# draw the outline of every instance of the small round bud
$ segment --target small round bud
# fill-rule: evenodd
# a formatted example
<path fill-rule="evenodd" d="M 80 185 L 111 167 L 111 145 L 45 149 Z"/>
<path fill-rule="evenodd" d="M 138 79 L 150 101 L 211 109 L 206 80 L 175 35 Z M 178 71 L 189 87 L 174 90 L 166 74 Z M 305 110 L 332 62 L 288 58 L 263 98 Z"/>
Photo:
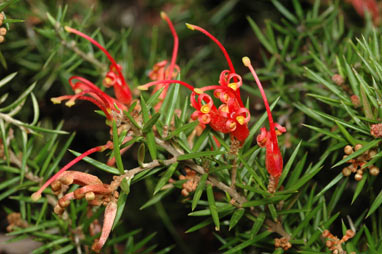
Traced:
<path fill-rule="evenodd" d="M 4 42 L 4 36 L 0 36 L 0 43 Z"/>
<path fill-rule="evenodd" d="M 348 176 L 351 175 L 352 171 L 349 167 L 345 167 L 344 169 L 343 167 L 342 173 L 344 176 Z"/>
<path fill-rule="evenodd" d="M 6 28 L 2 27 L 1 29 L 0 27 L 0 35 L 4 36 L 4 34 L 5 36 L 7 32 Z"/>
<path fill-rule="evenodd" d="M 333 241 L 329 240 L 326 241 L 326 246 L 329 248 L 333 246 Z"/>
<path fill-rule="evenodd" d="M 73 178 L 70 176 L 65 176 L 59 179 L 59 180 L 62 184 L 67 185 L 71 185 L 73 182 Z"/>
<path fill-rule="evenodd" d="M 354 148 L 356 152 L 357 151 L 359 150 L 363 147 L 362 144 L 356 144 Z"/>
<path fill-rule="evenodd" d="M 377 153 L 377 151 L 375 150 L 369 150 L 368 155 L 370 159 L 374 157 Z"/>
<path fill-rule="evenodd" d="M 57 181 L 55 181 L 51 184 L 51 188 L 54 192 L 58 192 L 61 188 L 61 184 L 60 182 L 56 180 Z"/>
<path fill-rule="evenodd" d="M 363 176 L 362 175 L 357 173 L 354 177 L 356 181 L 358 181 L 362 180 Z"/>
<path fill-rule="evenodd" d="M 67 200 L 63 198 L 61 198 L 60 200 L 59 198 L 58 204 L 61 208 L 65 208 L 69 206 L 70 202 L 70 200 Z"/>
<path fill-rule="evenodd" d="M 85 198 L 87 201 L 91 201 L 95 199 L 95 195 L 94 192 L 89 192 L 85 194 Z"/>
<path fill-rule="evenodd" d="M 344 153 L 348 155 L 351 155 L 349 154 L 353 153 L 353 148 L 349 145 L 348 145 L 344 147 Z"/>
<path fill-rule="evenodd" d="M 358 171 L 357 169 L 357 174 L 363 175 L 363 170 L 359 169 Z"/>
<path fill-rule="evenodd" d="M 373 166 L 373 167 L 369 169 L 370 174 L 374 176 L 377 176 L 380 172 L 379 168 L 375 166 Z"/>
<path fill-rule="evenodd" d="M 58 215 L 64 214 L 62 213 L 66 210 L 65 209 L 61 207 L 57 204 L 54 209 L 54 212 Z"/>

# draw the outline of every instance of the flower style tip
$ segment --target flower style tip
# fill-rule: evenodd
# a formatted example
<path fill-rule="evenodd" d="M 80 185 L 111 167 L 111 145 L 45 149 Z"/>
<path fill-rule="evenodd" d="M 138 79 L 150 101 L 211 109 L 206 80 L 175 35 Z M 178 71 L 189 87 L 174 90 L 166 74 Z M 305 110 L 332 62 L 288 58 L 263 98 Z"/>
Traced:
<path fill-rule="evenodd" d="M 195 30 L 195 26 L 191 24 L 187 23 L 185 23 L 186 27 L 191 30 Z"/>
<path fill-rule="evenodd" d="M 165 20 L 166 18 L 167 20 L 168 16 L 164 11 L 161 11 L 160 14 L 161 18 Z"/>
<path fill-rule="evenodd" d="M 246 56 L 242 58 L 242 63 L 243 61 L 244 66 L 249 67 L 251 65 L 251 61 L 250 61 L 249 57 Z"/>

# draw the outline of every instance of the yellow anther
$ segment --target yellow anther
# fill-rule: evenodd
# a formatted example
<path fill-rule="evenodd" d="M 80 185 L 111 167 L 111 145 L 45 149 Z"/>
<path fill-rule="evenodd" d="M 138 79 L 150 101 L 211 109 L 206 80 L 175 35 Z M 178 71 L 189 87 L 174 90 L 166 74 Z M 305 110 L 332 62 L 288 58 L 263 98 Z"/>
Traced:
<path fill-rule="evenodd" d="M 228 101 L 229 97 L 227 93 L 224 93 L 223 98 L 225 102 Z"/>
<path fill-rule="evenodd" d="M 202 113 L 206 114 L 210 112 L 210 108 L 209 105 L 203 105 L 200 110 Z"/>
<path fill-rule="evenodd" d="M 112 79 L 108 77 L 107 76 L 104 80 L 104 84 L 108 86 L 112 84 Z"/>
<path fill-rule="evenodd" d="M 166 19 L 167 18 L 167 14 L 165 12 L 161 11 L 160 14 L 162 19 Z"/>
<path fill-rule="evenodd" d="M 68 107 L 70 107 L 74 105 L 75 103 L 75 101 L 73 100 L 69 100 L 64 104 Z"/>
<path fill-rule="evenodd" d="M 185 24 L 188 29 L 193 30 L 195 29 L 193 25 L 188 23 Z"/>
<path fill-rule="evenodd" d="M 242 125 L 245 123 L 245 117 L 243 116 L 237 116 L 236 119 L 239 124 Z"/>
<path fill-rule="evenodd" d="M 235 82 L 228 84 L 228 88 L 229 87 L 235 91 L 236 91 L 238 87 L 237 88 L 237 83 Z"/>
<path fill-rule="evenodd" d="M 74 90 L 74 93 L 77 94 L 82 92 L 82 89 L 78 88 Z"/>
<path fill-rule="evenodd" d="M 242 58 L 242 60 L 243 64 L 247 67 L 251 65 L 251 62 L 249 58 L 245 56 L 245 57 Z"/>
<path fill-rule="evenodd" d="M 236 123 L 234 122 L 232 122 L 229 127 L 230 127 L 231 131 L 232 130 L 236 129 Z"/>
<path fill-rule="evenodd" d="M 203 94 L 203 91 L 202 90 L 198 88 L 194 88 L 194 92 L 198 94 Z"/>
<path fill-rule="evenodd" d="M 55 104 L 60 104 L 61 102 L 62 101 L 58 98 L 51 98 L 51 101 Z"/>

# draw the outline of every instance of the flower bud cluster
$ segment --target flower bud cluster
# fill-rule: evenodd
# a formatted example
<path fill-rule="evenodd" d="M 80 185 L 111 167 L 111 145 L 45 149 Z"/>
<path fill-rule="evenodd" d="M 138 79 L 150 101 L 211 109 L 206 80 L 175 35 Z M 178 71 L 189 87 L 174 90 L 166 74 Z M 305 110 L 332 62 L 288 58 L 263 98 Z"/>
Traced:
<path fill-rule="evenodd" d="M 179 176 L 179 180 L 187 180 L 186 182 L 182 184 L 182 189 L 181 194 L 186 197 L 192 192 L 195 191 L 198 185 L 200 179 L 197 175 L 196 172 L 188 168 L 186 168 L 186 175 L 181 175 Z"/>
<path fill-rule="evenodd" d="M 287 238 L 283 237 L 284 238 L 277 238 L 276 237 L 275 242 L 274 244 L 276 248 L 281 248 L 286 251 L 287 250 L 291 248 L 292 246 L 290 242 L 289 242 Z"/>
<path fill-rule="evenodd" d="M 355 158 L 348 161 L 351 164 L 343 169 L 342 172 L 344 176 L 348 176 L 352 174 L 352 173 L 356 173 L 354 177 L 356 181 L 358 181 L 362 180 L 364 172 L 365 169 L 368 168 L 371 175 L 376 176 L 380 173 L 380 169 L 374 165 L 370 165 L 366 167 L 364 167 L 368 161 L 372 159 L 377 153 L 377 151 L 372 149 L 372 150 L 365 151 L 364 153 Z M 345 154 L 344 157 L 345 158 L 354 152 L 362 148 L 362 144 L 358 144 L 353 147 L 349 145 L 345 146 L 344 151 Z"/>
<path fill-rule="evenodd" d="M 4 27 L 0 27 L 0 38 L 0 43 L 4 42 L 6 33 L 7 33 L 7 29 Z M 4 18 L 4 14 L 0 13 L 0 26 L 3 24 Z"/>
<path fill-rule="evenodd" d="M 343 254 L 347 253 L 342 249 L 342 243 L 344 243 L 353 237 L 354 237 L 355 233 L 355 232 L 351 230 L 347 230 L 345 235 L 340 239 L 332 234 L 329 230 L 324 230 L 322 234 L 322 237 L 327 239 L 326 244 L 326 245 L 332 252 L 332 254 Z"/>

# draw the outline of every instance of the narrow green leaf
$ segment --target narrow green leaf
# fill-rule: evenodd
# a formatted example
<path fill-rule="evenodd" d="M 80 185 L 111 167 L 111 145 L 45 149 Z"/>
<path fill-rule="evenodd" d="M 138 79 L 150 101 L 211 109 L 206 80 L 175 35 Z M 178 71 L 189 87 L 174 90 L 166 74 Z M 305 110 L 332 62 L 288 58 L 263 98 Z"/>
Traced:
<path fill-rule="evenodd" d="M 124 167 L 122 161 L 120 150 L 120 145 L 118 133 L 116 123 L 114 119 L 112 123 L 113 139 L 113 152 L 118 170 L 121 175 L 124 174 Z"/>
<path fill-rule="evenodd" d="M 141 132 L 146 133 L 152 130 L 152 128 L 156 123 L 159 119 L 160 115 L 159 113 L 155 113 L 144 125 Z"/>
<path fill-rule="evenodd" d="M 236 209 L 236 210 L 232 215 L 231 220 L 230 218 L 229 229 L 230 230 L 236 226 L 236 225 L 240 220 L 244 214 L 245 213 L 245 209 L 243 208 L 238 208 L 240 209 Z"/>
<path fill-rule="evenodd" d="M 146 133 L 146 138 L 147 144 L 151 158 L 154 160 L 158 159 L 157 158 L 157 151 L 154 134 L 152 130 L 151 130 Z M 146 103 L 143 97 L 141 95 L 141 106 L 143 119 L 144 123 L 146 123 L 150 120 L 149 116 L 148 107 L 147 109 Z"/>
<path fill-rule="evenodd" d="M 247 19 L 252 29 L 255 34 L 256 37 L 267 50 L 269 52 L 274 55 L 275 51 L 272 47 L 268 40 L 263 34 L 260 29 L 251 17 L 247 16 Z"/>
<path fill-rule="evenodd" d="M 271 0 L 273 4 L 281 14 L 282 14 L 288 19 L 292 22 L 296 24 L 298 23 L 298 21 L 296 17 L 278 1 L 276 0 Z"/>
<path fill-rule="evenodd" d="M 166 183 L 168 183 L 169 180 L 172 176 L 176 169 L 178 165 L 178 162 L 177 162 L 173 164 L 167 169 L 167 170 L 164 175 L 160 178 L 154 190 L 154 195 L 156 195 Z"/>
<path fill-rule="evenodd" d="M 143 165 L 145 158 L 145 147 L 144 143 L 141 143 L 138 149 L 137 158 L 138 164 L 141 166 L 139 167 L 143 167 Z"/>
<path fill-rule="evenodd" d="M 352 205 L 354 202 L 357 198 L 361 192 L 365 184 L 368 177 L 368 174 L 363 174 L 361 181 L 358 182 L 357 185 L 356 189 L 355 189 L 351 203 Z"/>
<path fill-rule="evenodd" d="M 32 91 L 36 85 L 37 83 L 35 82 L 27 88 L 17 99 L 7 106 L 3 108 L 0 108 L 0 112 L 4 112 L 10 110 L 14 108 L 18 105 L 24 101 L 24 100 Z"/>
<path fill-rule="evenodd" d="M 17 74 L 17 72 L 13 72 L 15 73 L 12 73 L 8 75 L 2 79 L 0 81 L 0 88 L 2 87 L 11 81 Z"/>
<path fill-rule="evenodd" d="M 220 230 L 220 225 L 219 216 L 216 207 L 214 195 L 212 186 L 211 184 L 207 184 L 206 192 L 207 194 L 207 198 L 209 206 L 211 213 L 212 218 L 215 225 L 215 230 L 218 231 Z"/>
<path fill-rule="evenodd" d="M 289 172 L 296 157 L 302 142 L 303 141 L 300 141 L 294 150 L 287 163 L 284 167 L 283 170 L 282 174 L 280 178 L 278 186 L 281 186 Z"/>
<path fill-rule="evenodd" d="M 168 140 L 178 135 L 182 132 L 187 132 L 187 131 L 195 129 L 195 128 L 199 123 L 198 121 L 194 121 L 189 123 L 188 123 L 184 125 L 179 128 L 178 128 L 173 131 L 167 136 L 165 140 Z"/>
<path fill-rule="evenodd" d="M 382 189 L 371 205 L 369 211 L 366 216 L 366 218 L 368 217 L 376 211 L 382 204 Z"/>
<path fill-rule="evenodd" d="M 192 210 L 193 212 L 197 205 L 197 204 L 199 201 L 204 189 L 206 181 L 208 177 L 208 174 L 203 174 L 200 178 L 200 180 L 198 185 L 195 191 L 192 202 Z"/>
<path fill-rule="evenodd" d="M 225 254 L 229 254 L 240 253 L 240 249 L 241 250 L 247 247 L 252 245 L 257 242 L 269 236 L 273 232 L 266 230 L 261 233 L 257 235 L 251 239 L 248 240 L 243 242 L 240 244 L 225 252 L 223 253 Z"/>
<path fill-rule="evenodd" d="M 138 209 L 142 210 L 157 203 L 158 202 L 164 197 L 171 192 L 173 188 L 171 188 L 166 190 L 165 190 L 156 195 L 145 203 L 145 204 L 143 205 Z"/>
<path fill-rule="evenodd" d="M 180 161 L 183 160 L 194 159 L 209 156 L 214 156 L 221 155 L 227 153 L 224 151 L 206 151 L 202 152 L 197 152 L 186 154 L 181 155 L 176 158 Z"/>

